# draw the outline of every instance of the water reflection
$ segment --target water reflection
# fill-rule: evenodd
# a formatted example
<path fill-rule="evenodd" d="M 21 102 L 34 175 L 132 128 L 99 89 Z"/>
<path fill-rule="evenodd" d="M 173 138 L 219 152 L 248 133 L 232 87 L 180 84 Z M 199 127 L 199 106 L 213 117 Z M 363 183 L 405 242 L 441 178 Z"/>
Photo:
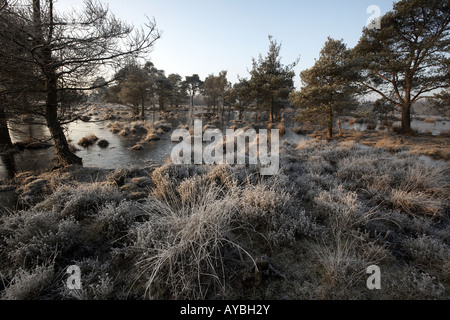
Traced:
<path fill-rule="evenodd" d="M 50 139 L 51 136 L 48 129 L 45 125 L 32 124 L 14 123 L 8 123 L 10 130 L 11 139 L 13 143 L 23 140 L 29 137 L 38 138 Z"/>
<path fill-rule="evenodd" d="M 170 138 L 170 132 L 162 135 L 161 140 L 146 142 L 143 151 L 135 151 L 130 149 L 143 137 L 131 135 L 125 138 L 113 133 L 105 126 L 110 121 L 88 122 L 83 122 L 79 120 L 65 126 L 66 133 L 69 141 L 78 148 L 77 155 L 83 159 L 84 166 L 112 169 L 122 166 L 135 165 L 140 166 L 151 162 L 162 163 L 169 157 L 174 145 Z M 145 120 L 152 123 L 163 119 L 170 123 L 175 130 L 179 125 L 187 125 L 192 128 L 196 117 L 203 120 L 203 125 L 211 124 L 223 131 L 235 124 L 239 127 L 251 125 L 256 129 L 264 128 L 268 117 L 267 113 L 262 111 L 248 111 L 243 113 L 240 120 L 238 111 L 225 110 L 223 121 L 213 113 L 205 117 L 204 110 L 176 111 L 172 116 L 161 117 L 159 112 L 149 112 Z M 56 163 L 56 156 L 53 148 L 26 150 L 12 155 L 0 157 L 0 179 L 9 179 L 13 177 L 15 172 L 43 170 L 53 167 Z M 31 124 L 14 124 L 11 136 L 13 143 L 29 137 L 40 138 L 49 138 L 50 134 L 46 126 Z M 414 120 L 411 126 L 422 132 L 434 130 L 438 132 L 449 129 L 450 122 L 438 121 L 431 123 Z M 107 148 L 100 148 L 96 143 L 88 148 L 83 148 L 77 145 L 80 139 L 91 133 L 95 134 L 98 138 L 107 140 L 109 144 Z M 293 120 L 292 113 L 286 113 L 284 117 L 287 133 L 281 139 L 296 143 L 301 137 L 289 129 L 298 125 Z M 363 123 L 350 124 L 346 121 L 342 121 L 342 129 L 367 130 L 367 124 Z M 245 121 L 246 123 L 238 125 L 238 121 Z M 380 130 L 380 122 L 375 129 Z"/>
<path fill-rule="evenodd" d="M 12 179 L 17 171 L 15 156 L 14 154 L 6 154 L 8 155 L 4 155 L 0 156 L 1 161 L 2 165 L 0 167 L 0 177 L 4 177 L 8 179 Z"/>

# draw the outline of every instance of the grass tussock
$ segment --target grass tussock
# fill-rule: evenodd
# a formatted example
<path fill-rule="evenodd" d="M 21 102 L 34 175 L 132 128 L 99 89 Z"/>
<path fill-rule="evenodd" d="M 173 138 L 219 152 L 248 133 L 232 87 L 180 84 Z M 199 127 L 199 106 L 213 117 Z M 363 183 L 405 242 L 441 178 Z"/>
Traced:
<path fill-rule="evenodd" d="M 279 123 L 281 124 L 278 124 L 276 128 L 280 131 L 279 132 L 280 137 L 284 136 L 286 132 L 286 131 L 285 127 L 283 123 Z"/>
<path fill-rule="evenodd" d="M 103 148 L 107 148 L 109 145 L 109 141 L 105 140 L 107 139 L 102 139 L 100 140 L 99 140 L 97 144 L 98 144 L 99 147 Z"/>
<path fill-rule="evenodd" d="M 230 234 L 240 227 L 238 217 L 238 198 L 214 185 L 204 185 L 199 189 L 193 189 L 188 186 L 180 186 L 182 197 L 177 197 L 175 192 L 166 195 L 161 199 L 155 199 L 144 206 L 144 210 L 151 219 L 136 230 L 136 237 L 134 245 L 141 254 L 138 261 L 137 265 L 141 272 L 146 274 L 146 280 L 145 288 L 150 297 L 171 297 L 177 299 L 203 299 L 213 294 L 224 294 L 227 282 L 223 257 L 225 248 L 246 252 L 230 239 Z"/>
<path fill-rule="evenodd" d="M 388 150 L 391 152 L 398 152 L 402 151 L 402 139 L 400 138 L 394 139 L 390 137 L 386 137 L 386 138 L 380 140 L 376 142 L 375 147 L 379 148 L 383 148 Z"/>
<path fill-rule="evenodd" d="M 154 123 L 147 122 L 143 120 L 138 120 L 128 123 L 116 121 L 107 123 L 107 127 L 111 130 L 110 131 L 123 137 L 134 136 L 142 137 L 139 143 L 136 144 L 133 148 L 133 150 L 141 150 L 144 143 L 151 141 L 160 140 L 162 135 L 166 132 L 171 131 L 171 125 L 165 121 L 158 121 Z"/>
<path fill-rule="evenodd" d="M 78 145 L 82 146 L 82 147 L 86 148 L 93 145 L 95 142 L 99 140 L 99 138 L 93 134 L 91 133 L 79 140 Z"/>
<path fill-rule="evenodd" d="M 448 166 L 427 162 L 405 152 L 392 153 L 380 148 L 362 147 L 353 141 L 329 142 L 314 139 L 301 141 L 296 147 L 286 143 L 281 147 L 280 171 L 272 177 L 260 176 L 258 166 L 233 165 L 209 166 L 167 164 L 149 168 L 120 168 L 116 170 L 102 171 L 79 167 L 65 168 L 42 174 L 21 174 L 16 181 L 28 188 L 18 188 L 18 192 L 30 192 L 28 206 L 21 210 L 0 216 L 0 270 L 3 286 L 0 292 L 3 299 L 285 299 L 448 299 L 450 284 L 448 273 L 449 262 L 448 221 L 450 187 Z M 64 286 L 65 270 L 72 264 L 80 266 L 83 278 L 81 290 L 69 290 Z M 368 290 L 366 268 L 374 263 L 382 270 L 382 290 Z"/>

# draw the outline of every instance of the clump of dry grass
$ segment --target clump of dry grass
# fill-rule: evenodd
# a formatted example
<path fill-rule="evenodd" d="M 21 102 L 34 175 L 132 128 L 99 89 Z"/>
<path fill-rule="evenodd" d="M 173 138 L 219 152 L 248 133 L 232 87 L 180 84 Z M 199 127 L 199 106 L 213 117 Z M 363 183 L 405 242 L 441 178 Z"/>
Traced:
<path fill-rule="evenodd" d="M 356 140 L 354 141 L 358 141 L 364 136 L 364 132 L 363 132 L 359 130 L 354 130 L 353 135 L 352 133 L 352 137 Z"/>
<path fill-rule="evenodd" d="M 130 129 L 129 129 L 131 134 L 144 134 L 148 132 L 147 128 L 148 124 L 145 121 L 139 120 L 130 123 Z"/>
<path fill-rule="evenodd" d="M 394 139 L 390 137 L 385 137 L 385 138 L 378 140 L 376 144 L 375 143 L 375 147 L 379 148 L 383 148 L 388 150 L 391 152 L 399 152 L 403 150 L 402 143 L 403 145 L 401 138 L 395 139 Z"/>
<path fill-rule="evenodd" d="M 127 127 L 125 127 L 119 131 L 118 134 L 123 137 L 125 137 L 129 135 L 130 133 L 130 129 Z"/>
<path fill-rule="evenodd" d="M 155 127 L 149 125 L 145 128 L 147 129 L 147 134 L 145 138 L 144 137 L 144 141 L 151 141 L 160 140 L 161 138 L 160 136 L 161 132 L 156 130 Z"/>
<path fill-rule="evenodd" d="M 116 121 L 114 122 L 110 122 L 106 125 L 110 130 L 111 132 L 115 134 L 120 132 L 122 130 L 123 126 L 121 123 L 121 122 Z"/>
<path fill-rule="evenodd" d="M 277 130 L 278 128 L 279 132 L 280 137 L 284 136 L 286 132 L 286 130 L 283 123 L 281 123 L 277 125 Z"/>
<path fill-rule="evenodd" d="M 432 216 L 430 217 L 442 216 L 444 207 L 442 201 L 439 199 L 428 198 L 430 197 L 426 194 L 421 192 L 409 192 L 402 190 L 397 189 L 393 189 L 391 192 L 390 202 L 391 202 L 394 208 L 399 209 L 409 214 L 413 215 L 418 214 Z"/>
<path fill-rule="evenodd" d="M 155 121 L 153 125 L 156 130 L 160 129 L 160 128 L 166 132 L 170 131 L 172 128 L 171 124 L 164 120 L 159 120 L 161 121 Z"/>
<path fill-rule="evenodd" d="M 79 140 L 78 145 L 79 145 L 86 148 L 94 144 L 99 138 L 92 133 L 91 133 Z"/>
<path fill-rule="evenodd" d="M 141 142 L 140 142 L 136 144 L 130 148 L 131 150 L 138 151 L 142 151 L 144 148 Z"/>
<path fill-rule="evenodd" d="M 371 213 L 365 211 L 362 205 L 358 200 L 358 196 L 355 192 L 347 191 L 341 184 L 338 187 L 329 191 L 323 190 L 315 199 L 315 203 L 318 208 L 318 212 L 325 216 L 321 218 L 325 220 L 331 230 L 336 229 L 340 232 L 344 231 L 348 232 L 351 230 L 361 228 L 366 226 L 370 218 Z"/>
<path fill-rule="evenodd" d="M 214 185 L 203 185 L 200 189 L 192 190 L 184 190 L 181 200 L 173 190 L 165 194 L 163 198 L 156 198 L 149 201 L 143 206 L 143 211 L 148 214 L 150 220 L 137 228 L 134 246 L 142 253 L 137 263 L 142 275 L 146 278 L 146 292 L 151 297 L 161 298 L 168 295 L 177 299 L 203 299 L 215 292 L 224 293 L 227 283 L 223 258 L 224 247 L 230 247 L 245 252 L 240 246 L 229 238 L 230 234 L 239 228 L 237 207 L 239 199 L 232 194 Z"/>
<path fill-rule="evenodd" d="M 356 299 L 360 299 L 358 292 L 354 292 L 355 288 L 365 287 L 367 276 L 365 273 L 367 266 L 380 263 L 385 260 L 388 255 L 387 250 L 381 245 L 369 238 L 368 234 L 360 233 L 356 233 L 350 236 L 341 233 L 337 233 L 329 237 L 323 237 L 321 241 L 310 244 L 313 253 L 312 258 L 308 263 L 311 268 L 320 270 L 320 278 L 321 282 L 317 289 L 318 298 L 323 299 L 348 299 L 350 294 Z"/>

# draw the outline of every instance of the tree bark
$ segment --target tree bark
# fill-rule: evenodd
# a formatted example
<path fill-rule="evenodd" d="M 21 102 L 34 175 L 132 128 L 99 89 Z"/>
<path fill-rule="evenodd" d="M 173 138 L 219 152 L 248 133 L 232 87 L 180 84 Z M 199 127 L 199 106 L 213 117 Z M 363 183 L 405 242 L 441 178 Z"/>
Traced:
<path fill-rule="evenodd" d="M 159 103 L 160 111 L 164 111 L 164 98 L 165 97 L 161 96 L 159 98 Z"/>
<path fill-rule="evenodd" d="M 224 114 L 224 98 L 222 95 L 222 99 L 221 104 L 222 104 L 221 109 L 221 117 L 223 120 Z"/>
<path fill-rule="evenodd" d="M 52 49 L 44 39 L 42 25 L 40 6 L 40 0 L 33 0 L 33 20 L 35 32 L 35 38 L 37 50 L 41 63 L 42 74 L 45 76 L 45 87 L 46 95 L 45 114 L 46 122 L 55 145 L 57 156 L 60 163 L 64 165 L 77 164 L 82 164 L 82 159 L 80 158 L 70 151 L 67 140 L 58 119 L 58 91 L 56 71 L 52 54 Z M 50 0 L 49 14 L 50 12 L 49 31 L 49 40 L 52 36 L 53 24 L 53 2 Z"/>
<path fill-rule="evenodd" d="M 410 114 L 411 108 L 411 104 L 401 105 L 402 110 L 401 127 L 402 133 L 408 135 L 412 134 L 413 132 L 411 128 L 411 112 Z"/>
<path fill-rule="evenodd" d="M 328 118 L 327 134 L 326 138 L 329 140 L 331 140 L 333 136 L 333 108 L 330 104 L 329 108 L 328 113 L 329 111 Z"/>
<path fill-rule="evenodd" d="M 273 123 L 274 121 L 274 98 L 272 95 L 271 99 L 270 112 L 270 122 Z"/>
<path fill-rule="evenodd" d="M 82 159 L 70 151 L 67 140 L 58 119 L 57 112 L 57 82 L 56 77 L 49 76 L 51 77 L 46 80 L 46 88 L 47 92 L 46 107 L 46 112 L 45 114 L 47 125 L 51 134 L 52 138 L 54 142 L 57 155 L 59 162 L 64 165 L 78 164 L 82 165 Z"/>
<path fill-rule="evenodd" d="M 14 154 L 7 154 L 1 156 L 2 161 L 6 169 L 7 175 L 9 179 L 13 179 L 15 175 L 18 170 Z"/>
<path fill-rule="evenodd" d="M 7 149 L 11 147 L 12 147 L 12 143 L 8 128 L 6 115 L 3 109 L 1 107 L 0 109 L 0 151 Z"/>
<path fill-rule="evenodd" d="M 145 116 L 145 109 L 144 96 L 141 92 L 141 113 L 140 115 L 143 119 Z"/>

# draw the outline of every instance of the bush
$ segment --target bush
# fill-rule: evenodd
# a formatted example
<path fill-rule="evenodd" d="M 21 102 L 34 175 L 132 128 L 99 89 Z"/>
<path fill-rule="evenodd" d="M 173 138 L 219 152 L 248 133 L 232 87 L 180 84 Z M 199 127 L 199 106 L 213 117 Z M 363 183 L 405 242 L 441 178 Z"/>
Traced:
<path fill-rule="evenodd" d="M 82 220 L 86 217 L 97 213 L 100 207 L 106 204 L 111 203 L 117 204 L 124 198 L 117 187 L 107 184 L 93 183 L 88 183 L 71 186 L 62 186 L 57 188 L 54 193 L 53 193 L 42 202 L 36 205 L 34 209 L 37 210 L 53 210 L 59 217 L 73 217 L 78 220 Z"/>
<path fill-rule="evenodd" d="M 42 294 L 52 283 L 54 274 L 53 265 L 47 266 L 38 266 L 30 271 L 22 269 L 21 268 L 17 270 L 14 277 L 9 285 L 2 294 L 2 300 L 28 300 L 42 298 Z"/>
<path fill-rule="evenodd" d="M 426 235 L 423 235 L 416 238 L 409 238 L 404 241 L 404 247 L 411 256 L 414 262 L 429 272 L 447 281 L 450 281 L 450 276 L 447 269 L 450 267 L 450 248 L 446 244 L 439 240 Z"/>
<path fill-rule="evenodd" d="M 55 258 L 55 255 L 61 255 L 74 249 L 79 238 L 80 228 L 75 219 L 61 219 L 58 215 L 51 212 L 39 211 L 27 211 L 2 218 L 3 224 L 1 229 L 3 245 L 8 246 L 8 251 L 2 254 L 3 262 L 12 267 L 24 267 L 29 268 L 34 265 L 45 263 Z"/>

